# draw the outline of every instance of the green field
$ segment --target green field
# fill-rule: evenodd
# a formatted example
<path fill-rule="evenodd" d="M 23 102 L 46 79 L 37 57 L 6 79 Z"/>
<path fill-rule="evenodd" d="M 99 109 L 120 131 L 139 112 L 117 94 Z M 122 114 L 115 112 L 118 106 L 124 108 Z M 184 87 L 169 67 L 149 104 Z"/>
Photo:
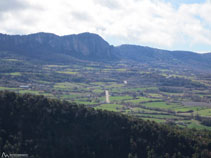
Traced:
<path fill-rule="evenodd" d="M 0 87 L 0 90 L 18 90 L 18 88 L 14 88 L 4 87 Z"/>
<path fill-rule="evenodd" d="M 20 90 L 19 93 L 24 93 L 22 94 L 27 93 L 39 95 L 41 93 L 39 91 L 27 90 Z"/>
<path fill-rule="evenodd" d="M 189 128 L 202 129 L 206 129 L 211 130 L 211 127 L 203 126 L 205 125 L 200 124 L 200 122 L 195 120 L 193 120 L 189 121 L 189 124 L 187 125 Z"/>
<path fill-rule="evenodd" d="M 21 73 L 19 72 L 14 72 L 12 73 L 4 73 L 4 75 L 19 76 L 21 76 Z"/>
<path fill-rule="evenodd" d="M 135 104 L 142 103 L 142 102 L 155 101 L 156 99 L 149 98 L 143 97 L 137 97 L 137 99 L 133 99 L 125 101 L 128 102 Z"/>
<path fill-rule="evenodd" d="M 114 112 L 120 111 L 120 109 L 124 106 L 117 104 L 103 104 L 94 108 L 97 109 L 112 111 L 116 111 Z"/>
<path fill-rule="evenodd" d="M 58 89 L 56 88 L 61 89 L 72 89 L 78 87 L 80 87 L 80 85 L 71 83 L 69 82 L 65 82 L 61 83 L 56 83 L 54 86 L 54 88 Z"/>
<path fill-rule="evenodd" d="M 130 96 L 111 96 L 110 99 L 111 102 L 118 101 L 122 101 L 132 99 L 132 97 Z"/>
<path fill-rule="evenodd" d="M 152 108 L 168 109 L 172 109 L 173 107 L 173 109 L 177 107 L 180 107 L 180 105 L 174 104 L 168 104 L 164 102 L 152 102 L 148 103 L 145 103 L 141 105 Z"/>
<path fill-rule="evenodd" d="M 77 72 L 65 71 L 55 71 L 58 73 L 66 74 L 71 75 L 75 75 L 79 73 Z"/>
<path fill-rule="evenodd" d="M 202 116 L 207 116 L 211 117 L 211 109 L 209 108 L 206 109 L 197 111 L 198 114 Z"/>

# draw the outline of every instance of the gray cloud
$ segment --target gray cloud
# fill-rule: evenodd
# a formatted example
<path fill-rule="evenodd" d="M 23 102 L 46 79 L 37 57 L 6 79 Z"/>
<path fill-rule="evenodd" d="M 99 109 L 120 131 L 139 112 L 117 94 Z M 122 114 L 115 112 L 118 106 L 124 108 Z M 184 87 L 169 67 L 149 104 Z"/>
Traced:
<path fill-rule="evenodd" d="M 11 11 L 21 10 L 26 8 L 29 7 L 29 4 L 22 0 L 1 0 L 0 3 L 0 12 L 4 12 Z"/>
<path fill-rule="evenodd" d="M 93 20 L 93 18 L 88 14 L 84 12 L 79 12 L 73 11 L 75 12 L 71 12 L 72 17 L 77 20 L 84 21 L 89 21 L 89 22 Z"/>
<path fill-rule="evenodd" d="M 112 9 L 116 9 L 121 8 L 121 6 L 119 2 L 115 0 L 94 0 L 95 2 L 96 3 L 97 3 L 105 7 Z"/>

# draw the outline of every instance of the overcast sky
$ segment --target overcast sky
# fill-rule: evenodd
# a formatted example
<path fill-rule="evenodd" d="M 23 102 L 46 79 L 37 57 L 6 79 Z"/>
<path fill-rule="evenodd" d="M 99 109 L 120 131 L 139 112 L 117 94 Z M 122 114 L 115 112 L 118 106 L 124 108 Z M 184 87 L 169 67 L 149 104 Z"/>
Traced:
<path fill-rule="evenodd" d="M 51 32 L 60 35 L 74 34 L 84 32 L 90 32 L 99 34 L 112 45 L 129 44 L 135 44 L 148 46 L 165 49 L 176 50 L 187 50 L 199 52 L 211 52 L 211 0 L 0 0 L 0 32 L 10 34 L 28 34 L 38 32 Z"/>

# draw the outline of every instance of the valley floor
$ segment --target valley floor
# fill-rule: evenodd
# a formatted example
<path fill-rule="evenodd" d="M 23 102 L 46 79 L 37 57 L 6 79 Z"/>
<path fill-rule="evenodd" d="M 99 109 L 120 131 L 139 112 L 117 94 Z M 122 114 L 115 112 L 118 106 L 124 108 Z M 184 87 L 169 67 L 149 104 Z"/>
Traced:
<path fill-rule="evenodd" d="M 82 62 L 69 65 L 36 64 L 32 64 L 24 60 L 10 57 L 0 58 L 0 90 L 8 90 L 20 93 L 29 93 L 47 96 L 50 98 L 57 98 L 85 105 L 92 108 L 120 112 L 124 114 L 136 116 L 146 120 L 150 120 L 162 123 L 173 124 L 183 127 L 202 129 L 207 129 L 211 130 L 211 75 L 201 72 L 185 69 L 187 70 L 172 68 L 170 69 L 164 65 L 158 67 L 123 61 L 115 63 Z M 106 102 L 105 93 L 106 89 L 109 93 L 110 104 Z"/>

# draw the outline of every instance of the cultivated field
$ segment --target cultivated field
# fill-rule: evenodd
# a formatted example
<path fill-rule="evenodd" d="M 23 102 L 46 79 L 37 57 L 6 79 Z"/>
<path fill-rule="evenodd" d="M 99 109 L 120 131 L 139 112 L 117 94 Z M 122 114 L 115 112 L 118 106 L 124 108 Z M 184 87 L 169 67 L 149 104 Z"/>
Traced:
<path fill-rule="evenodd" d="M 182 127 L 186 127 L 202 129 L 211 129 L 211 127 L 204 125 L 201 119 L 211 119 L 211 76 L 196 71 L 184 70 L 179 69 L 175 70 L 173 68 L 169 70 L 164 67 L 151 67 L 148 65 L 143 65 L 136 63 L 126 63 L 123 61 L 114 64 L 108 63 L 88 62 L 90 63 L 83 62 L 75 64 L 67 65 L 31 64 L 26 61 L 19 59 L 5 57 L 5 58 L 0 59 L 1 70 L 0 77 L 0 90 L 8 90 L 20 93 L 31 93 L 40 95 L 44 95 L 50 98 L 57 98 L 81 104 L 98 109 L 120 112 L 124 114 L 136 116 L 145 119 L 163 123 L 176 124 Z M 109 90 L 110 99 L 110 103 L 106 105 L 105 94 L 105 90 Z"/>

